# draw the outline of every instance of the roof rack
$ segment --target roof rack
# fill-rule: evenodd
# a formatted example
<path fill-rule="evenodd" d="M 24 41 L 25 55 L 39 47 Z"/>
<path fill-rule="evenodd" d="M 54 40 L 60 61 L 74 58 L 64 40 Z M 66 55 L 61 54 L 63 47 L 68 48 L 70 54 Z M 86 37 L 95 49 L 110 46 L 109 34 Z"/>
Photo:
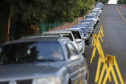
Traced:
<path fill-rule="evenodd" d="M 52 37 L 63 37 L 63 36 L 57 33 L 58 34 L 52 34 L 54 33 L 50 34 L 41 34 L 33 35 L 23 36 L 19 39 L 26 39 L 39 38 Z"/>

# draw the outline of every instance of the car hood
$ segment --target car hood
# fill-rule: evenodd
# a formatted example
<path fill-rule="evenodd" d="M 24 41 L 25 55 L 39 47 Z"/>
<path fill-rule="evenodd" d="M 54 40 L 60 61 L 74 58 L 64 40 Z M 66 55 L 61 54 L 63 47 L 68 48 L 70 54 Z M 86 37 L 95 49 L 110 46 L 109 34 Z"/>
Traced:
<path fill-rule="evenodd" d="M 56 75 L 56 72 L 65 65 L 65 62 L 52 62 L 48 63 L 44 62 L 46 63 L 42 63 L 38 62 L 40 63 L 32 63 L 18 64 L 4 65 L 0 65 L 0 81 L 14 80 L 23 79 L 30 79 L 30 78 L 32 79 L 37 77 L 48 76 L 52 76 Z"/>

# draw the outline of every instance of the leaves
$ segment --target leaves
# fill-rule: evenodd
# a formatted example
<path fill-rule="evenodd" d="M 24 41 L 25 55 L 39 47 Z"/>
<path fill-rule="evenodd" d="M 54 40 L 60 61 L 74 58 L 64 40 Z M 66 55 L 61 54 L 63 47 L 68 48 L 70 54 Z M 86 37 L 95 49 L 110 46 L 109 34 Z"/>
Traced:
<path fill-rule="evenodd" d="M 125 4 L 126 2 L 125 0 L 117 0 L 117 4 Z"/>
<path fill-rule="evenodd" d="M 95 5 L 95 0 L 5 0 L 9 5 L 10 12 L 10 16 L 13 16 L 17 21 L 21 21 L 25 23 L 31 23 L 33 21 L 37 21 L 37 23 L 41 23 L 39 22 L 42 21 L 45 23 L 53 23 L 58 21 L 59 22 L 71 22 L 77 17 L 83 16 L 90 8 L 94 3 Z"/>

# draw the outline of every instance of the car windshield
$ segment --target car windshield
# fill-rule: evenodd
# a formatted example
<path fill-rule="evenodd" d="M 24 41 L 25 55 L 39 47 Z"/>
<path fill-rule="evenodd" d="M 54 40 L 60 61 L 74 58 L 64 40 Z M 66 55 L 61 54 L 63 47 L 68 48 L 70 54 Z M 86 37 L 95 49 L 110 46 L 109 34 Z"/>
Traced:
<path fill-rule="evenodd" d="M 81 39 L 81 37 L 79 31 L 72 31 L 73 35 L 74 35 L 75 39 Z"/>
<path fill-rule="evenodd" d="M 9 44 L 2 47 L 2 50 L 0 54 L 0 64 L 5 64 L 20 63 L 31 62 L 36 61 L 34 62 L 41 61 L 61 61 L 65 60 L 64 57 L 62 49 L 60 43 L 55 41 L 44 41 L 40 42 L 29 42 L 21 43 Z"/>
<path fill-rule="evenodd" d="M 94 16 L 86 16 L 86 18 L 94 18 Z"/>

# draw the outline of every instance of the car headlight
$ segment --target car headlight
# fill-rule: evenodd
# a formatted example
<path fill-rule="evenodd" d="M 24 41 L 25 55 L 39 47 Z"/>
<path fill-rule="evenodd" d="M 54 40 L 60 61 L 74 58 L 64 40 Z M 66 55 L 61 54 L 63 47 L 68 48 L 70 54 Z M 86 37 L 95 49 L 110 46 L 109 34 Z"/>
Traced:
<path fill-rule="evenodd" d="M 59 84 L 60 82 L 59 78 L 55 77 L 46 77 L 44 78 L 45 77 L 41 78 L 34 79 L 32 84 Z"/>

